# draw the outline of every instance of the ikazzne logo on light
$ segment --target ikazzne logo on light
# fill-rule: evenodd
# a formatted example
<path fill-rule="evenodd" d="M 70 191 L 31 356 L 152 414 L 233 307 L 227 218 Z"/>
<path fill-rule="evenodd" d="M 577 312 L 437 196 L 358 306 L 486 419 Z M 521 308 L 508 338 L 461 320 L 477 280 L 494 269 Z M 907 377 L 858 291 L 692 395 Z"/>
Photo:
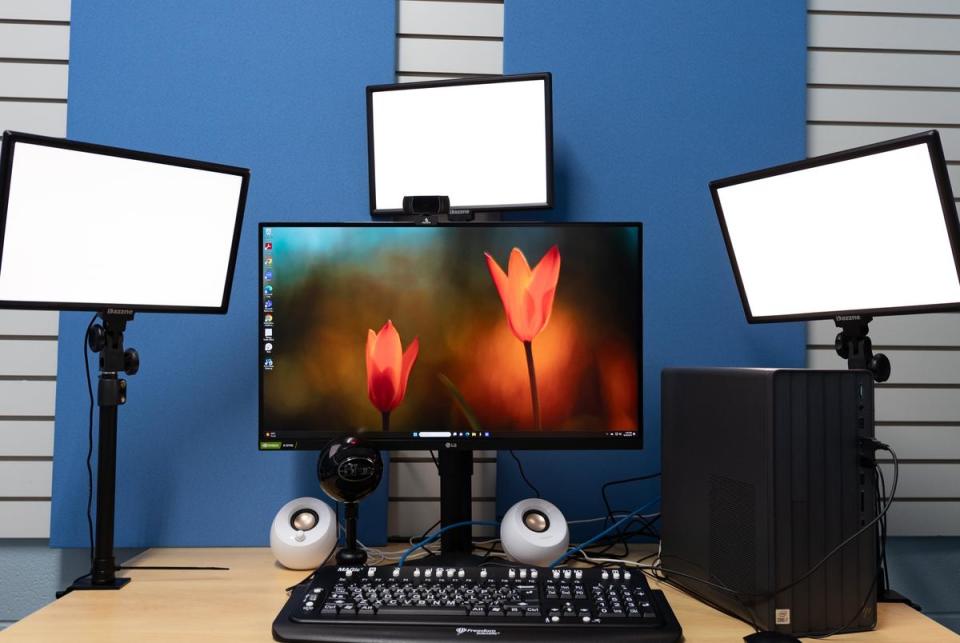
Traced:
<path fill-rule="evenodd" d="M 458 637 L 464 634 L 472 634 L 478 636 L 501 636 L 499 630 L 488 628 L 475 628 L 459 627 L 455 630 Z"/>

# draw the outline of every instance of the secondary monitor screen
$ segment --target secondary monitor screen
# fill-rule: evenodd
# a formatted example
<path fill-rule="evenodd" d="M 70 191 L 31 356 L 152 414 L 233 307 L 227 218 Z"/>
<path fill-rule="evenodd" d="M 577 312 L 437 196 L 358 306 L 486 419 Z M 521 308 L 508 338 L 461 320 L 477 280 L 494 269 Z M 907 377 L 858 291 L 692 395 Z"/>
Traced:
<path fill-rule="evenodd" d="M 248 175 L 248 170 L 29 135 L 8 133 L 4 138 L 0 186 L 0 213 L 4 214 L 0 263 L 0 302 L 7 307 L 95 310 L 115 307 L 146 311 L 225 312 Z"/>
<path fill-rule="evenodd" d="M 371 211 L 375 213 L 400 212 L 404 196 L 449 195 L 451 208 L 496 210 L 552 207 L 552 140 L 550 75 L 539 74 L 491 79 L 377 86 L 367 88 L 368 130 Z"/>
<path fill-rule="evenodd" d="M 641 446 L 641 230 L 639 224 L 410 226 L 402 225 L 291 225 L 261 224 L 261 281 L 259 347 L 261 449 L 320 448 L 334 436 L 356 433 L 384 447 L 432 449 L 447 443 L 479 448 L 626 448 Z"/>
<path fill-rule="evenodd" d="M 830 318 L 843 313 L 886 314 L 957 308 L 960 303 L 960 281 L 957 262 L 957 219 L 938 136 L 928 133 L 715 182 L 711 186 L 749 321 Z"/>

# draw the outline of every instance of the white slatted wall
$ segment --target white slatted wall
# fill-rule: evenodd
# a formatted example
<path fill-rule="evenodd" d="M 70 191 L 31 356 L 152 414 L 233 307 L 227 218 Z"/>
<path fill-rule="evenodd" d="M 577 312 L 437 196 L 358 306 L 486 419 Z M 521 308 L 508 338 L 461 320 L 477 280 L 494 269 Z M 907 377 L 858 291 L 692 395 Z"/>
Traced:
<path fill-rule="evenodd" d="M 960 0 L 810 0 L 808 4 L 808 156 L 812 156 L 931 128 L 939 129 L 943 141 L 955 196 L 960 196 Z M 894 447 L 902 461 L 899 497 L 891 509 L 890 530 L 894 535 L 960 535 L 960 314 L 944 314 L 882 318 L 872 323 L 870 332 L 875 348 L 887 354 L 892 363 L 892 380 L 878 388 L 876 413 L 878 437 Z M 811 323 L 808 330 L 808 362 L 811 367 L 843 367 L 843 361 L 832 351 L 836 329 L 831 322 Z"/>
<path fill-rule="evenodd" d="M 503 75 L 503 2 L 487 0 L 398 0 L 397 73 L 398 82 L 423 81 L 481 75 Z M 408 537 L 421 534 L 439 519 L 439 477 L 429 453 L 421 451 L 400 451 L 392 453 L 389 489 L 388 533 L 392 537 Z M 495 514 L 496 452 L 475 452 L 473 487 L 473 518 L 479 520 L 492 520 Z M 475 534 L 487 534 L 489 529 L 477 528 Z"/>
<path fill-rule="evenodd" d="M 58 312 L 4 311 L 0 312 L 0 538 L 48 538 L 52 471 L 55 384 L 57 352 Z M 0 131 L 8 129 L 57 136 L 65 136 L 69 37 L 70 0 L 0 0 Z"/>

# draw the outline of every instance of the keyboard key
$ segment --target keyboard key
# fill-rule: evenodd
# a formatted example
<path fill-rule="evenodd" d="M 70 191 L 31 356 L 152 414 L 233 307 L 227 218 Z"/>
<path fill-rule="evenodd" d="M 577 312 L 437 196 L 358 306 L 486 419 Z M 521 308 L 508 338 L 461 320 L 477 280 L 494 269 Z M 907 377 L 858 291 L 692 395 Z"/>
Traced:
<path fill-rule="evenodd" d="M 401 615 L 416 616 L 462 616 L 466 613 L 463 607 L 455 607 L 451 608 L 443 606 L 439 607 L 418 607 L 414 606 L 408 607 L 393 607 L 386 605 L 376 612 L 378 616 L 397 616 Z"/>

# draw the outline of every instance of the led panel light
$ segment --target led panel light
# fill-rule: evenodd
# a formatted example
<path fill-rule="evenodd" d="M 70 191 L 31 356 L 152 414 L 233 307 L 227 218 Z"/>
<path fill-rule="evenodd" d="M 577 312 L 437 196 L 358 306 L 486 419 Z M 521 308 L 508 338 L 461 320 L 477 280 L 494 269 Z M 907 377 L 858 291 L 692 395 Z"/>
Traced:
<path fill-rule="evenodd" d="M 710 184 L 713 197 L 749 322 L 829 318 L 847 314 L 880 315 L 960 309 L 960 283 L 957 217 L 938 133 L 928 132 L 717 181 Z"/>

